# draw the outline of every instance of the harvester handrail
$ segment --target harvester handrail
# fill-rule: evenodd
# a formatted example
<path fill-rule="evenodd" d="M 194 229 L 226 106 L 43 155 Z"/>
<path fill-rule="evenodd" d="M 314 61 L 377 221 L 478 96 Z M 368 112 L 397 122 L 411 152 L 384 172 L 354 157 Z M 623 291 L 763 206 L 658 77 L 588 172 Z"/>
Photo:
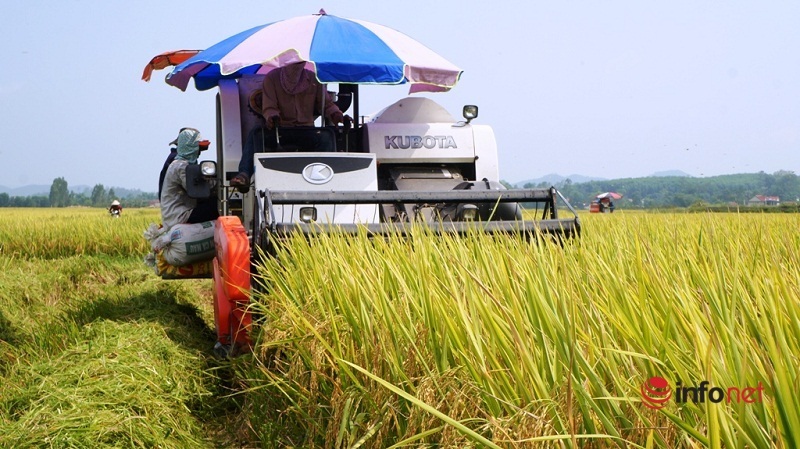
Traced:
<path fill-rule="evenodd" d="M 555 198 L 551 189 L 516 189 L 512 190 L 459 190 L 437 191 L 401 191 L 397 190 L 367 191 L 282 191 L 270 190 L 263 192 L 271 204 L 339 204 L 412 203 L 462 203 L 466 201 L 515 202 L 553 202 Z"/>
<path fill-rule="evenodd" d="M 570 203 L 563 195 L 560 191 L 556 190 L 557 195 L 560 197 L 563 202 L 576 218 L 577 218 L 578 215 L 574 208 L 572 207 Z"/>

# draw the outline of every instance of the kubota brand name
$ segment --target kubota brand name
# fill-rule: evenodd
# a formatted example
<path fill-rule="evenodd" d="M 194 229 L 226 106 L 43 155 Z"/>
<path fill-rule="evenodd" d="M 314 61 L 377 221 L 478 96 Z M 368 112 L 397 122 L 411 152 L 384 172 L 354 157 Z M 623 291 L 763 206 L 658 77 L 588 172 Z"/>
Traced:
<path fill-rule="evenodd" d="M 437 148 L 457 148 L 456 142 L 452 136 L 434 136 L 427 135 L 423 136 L 385 136 L 385 149 L 418 149 L 423 147 L 428 149 Z"/>

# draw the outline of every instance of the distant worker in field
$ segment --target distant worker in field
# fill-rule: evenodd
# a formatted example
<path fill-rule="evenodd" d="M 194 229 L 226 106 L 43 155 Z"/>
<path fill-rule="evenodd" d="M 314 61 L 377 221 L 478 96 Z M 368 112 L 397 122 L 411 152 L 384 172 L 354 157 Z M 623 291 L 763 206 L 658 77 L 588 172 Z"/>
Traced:
<path fill-rule="evenodd" d="M 614 203 L 608 198 L 602 198 L 600 201 L 600 212 L 603 213 L 613 213 L 615 209 Z"/>
<path fill-rule="evenodd" d="M 199 131 L 193 128 L 182 128 L 175 142 L 177 146 L 175 158 L 167 168 L 161 188 L 161 205 L 162 225 L 168 229 L 176 224 L 185 223 L 199 223 L 216 219 L 218 215 L 216 201 L 214 197 L 207 200 L 199 200 L 189 197 L 187 190 L 186 167 L 190 164 L 196 164 L 200 153 L 208 148 L 210 142 L 202 139 Z"/>
<path fill-rule="evenodd" d="M 119 201 L 117 200 L 113 200 L 108 210 L 110 215 L 115 216 L 120 216 L 122 212 L 122 207 Z"/>
<path fill-rule="evenodd" d="M 263 119 L 266 127 L 259 127 L 250 132 L 244 145 L 237 175 L 230 180 L 233 187 L 247 187 L 254 170 L 253 155 L 258 150 L 283 148 L 319 151 L 335 151 L 335 136 L 321 128 L 314 128 L 314 120 L 323 114 L 334 126 L 344 122 L 347 126 L 352 122 L 352 118 L 345 116 L 316 78 L 314 73 L 305 69 L 305 62 L 298 62 L 271 71 L 265 77 L 259 99 L 257 93 L 250 98 L 250 109 Z M 271 131 L 280 126 L 279 143 L 275 133 Z"/>

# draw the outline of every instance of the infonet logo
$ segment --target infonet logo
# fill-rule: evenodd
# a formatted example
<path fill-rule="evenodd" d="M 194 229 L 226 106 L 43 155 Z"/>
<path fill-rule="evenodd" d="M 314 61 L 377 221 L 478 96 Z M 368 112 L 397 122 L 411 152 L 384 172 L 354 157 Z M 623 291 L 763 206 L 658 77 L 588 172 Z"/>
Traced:
<path fill-rule="evenodd" d="M 672 391 L 666 379 L 656 376 L 652 377 L 642 384 L 641 389 L 642 403 L 649 408 L 657 410 L 663 408 L 671 397 Z"/>
<path fill-rule="evenodd" d="M 313 163 L 306 166 L 302 171 L 303 178 L 308 182 L 312 184 L 324 184 L 330 181 L 334 175 L 334 171 L 329 165 L 322 163 Z"/>
<path fill-rule="evenodd" d="M 757 387 L 730 387 L 726 389 L 719 387 L 711 387 L 710 382 L 703 380 L 699 385 L 691 386 L 684 386 L 681 381 L 677 382 L 674 389 L 674 398 L 676 403 L 681 404 L 691 401 L 696 404 L 705 402 L 720 403 L 724 401 L 728 403 L 759 403 L 763 402 L 764 387 L 760 381 Z M 643 404 L 649 408 L 656 410 L 662 409 L 673 396 L 673 390 L 666 379 L 658 376 L 650 378 L 641 385 L 640 391 Z"/>

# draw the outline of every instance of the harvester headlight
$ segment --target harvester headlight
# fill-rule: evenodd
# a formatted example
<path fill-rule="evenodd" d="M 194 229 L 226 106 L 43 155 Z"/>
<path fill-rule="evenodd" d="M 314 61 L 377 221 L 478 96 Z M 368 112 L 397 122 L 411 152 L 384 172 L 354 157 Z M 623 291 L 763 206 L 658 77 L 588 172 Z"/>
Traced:
<path fill-rule="evenodd" d="M 478 106 L 476 105 L 465 105 L 462 112 L 463 116 L 467 121 L 468 123 L 473 119 L 477 118 L 478 116 Z"/>
<path fill-rule="evenodd" d="M 461 221 L 473 221 L 477 220 L 478 216 L 478 207 L 473 204 L 460 204 L 457 210 L 457 214 Z"/>
<path fill-rule="evenodd" d="M 213 161 L 203 161 L 200 165 L 200 170 L 202 175 L 211 177 L 216 175 L 216 163 Z"/>
<path fill-rule="evenodd" d="M 317 211 L 315 207 L 300 207 L 299 217 L 302 222 L 307 223 L 315 222 L 317 219 Z"/>

